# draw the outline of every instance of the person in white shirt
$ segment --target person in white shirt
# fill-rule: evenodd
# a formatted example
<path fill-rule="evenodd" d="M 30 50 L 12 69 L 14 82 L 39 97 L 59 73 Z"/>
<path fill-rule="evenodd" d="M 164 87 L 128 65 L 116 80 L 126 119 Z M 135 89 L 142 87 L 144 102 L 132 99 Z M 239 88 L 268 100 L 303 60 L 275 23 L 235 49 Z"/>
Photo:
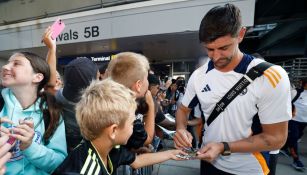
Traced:
<path fill-rule="evenodd" d="M 298 151 L 298 141 L 303 135 L 305 127 L 306 129 L 307 123 L 307 78 L 303 78 L 305 79 L 302 79 L 302 84 L 301 88 L 296 89 L 292 91 L 293 97 L 292 102 L 296 109 L 296 115 L 289 122 L 289 133 L 288 137 L 287 146 L 290 150 L 290 154 L 293 159 L 293 161 L 292 165 L 296 170 L 303 171 L 305 170 L 304 164 L 300 161 Z"/>
<path fill-rule="evenodd" d="M 281 148 L 285 142 L 287 137 L 288 121 L 291 117 L 291 108 L 290 85 L 288 76 L 284 69 L 279 66 L 272 66 L 263 73 L 265 74 L 256 79 L 235 98 L 219 115 L 209 126 L 205 122 L 205 129 L 202 147 L 198 152 L 197 158 L 201 159 L 201 175 L 214 174 L 225 175 L 232 174 L 247 174 L 251 175 L 268 174 L 269 170 L 265 161 L 260 152 L 274 150 Z M 241 17 L 240 10 L 235 6 L 231 4 L 227 4 L 224 6 L 218 6 L 211 9 L 202 20 L 199 32 L 199 38 L 201 43 L 206 50 L 210 60 L 195 71 L 190 78 L 182 103 L 176 113 L 176 133 L 174 139 L 176 148 L 191 147 L 192 136 L 186 129 L 187 120 L 186 116 L 195 105 L 199 103 L 206 120 L 213 110 L 217 102 L 253 67 L 264 61 L 243 53 L 239 50 L 239 44 L 243 39 L 246 29 L 241 26 Z M 258 113 L 262 129 L 262 133 L 252 136 L 251 128 L 253 116 Z"/>

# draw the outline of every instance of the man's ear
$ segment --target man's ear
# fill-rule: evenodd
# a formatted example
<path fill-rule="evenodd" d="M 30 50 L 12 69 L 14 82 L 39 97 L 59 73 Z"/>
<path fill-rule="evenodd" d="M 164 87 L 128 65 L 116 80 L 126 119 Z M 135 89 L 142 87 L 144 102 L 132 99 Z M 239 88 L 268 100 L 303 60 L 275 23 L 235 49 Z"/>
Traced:
<path fill-rule="evenodd" d="M 237 42 L 241 43 L 245 35 L 246 31 L 246 27 L 242 27 L 239 32 L 238 39 L 240 40 Z"/>
<path fill-rule="evenodd" d="M 33 80 L 34 83 L 38 83 L 42 81 L 44 79 L 44 75 L 41 73 L 35 73 Z"/>

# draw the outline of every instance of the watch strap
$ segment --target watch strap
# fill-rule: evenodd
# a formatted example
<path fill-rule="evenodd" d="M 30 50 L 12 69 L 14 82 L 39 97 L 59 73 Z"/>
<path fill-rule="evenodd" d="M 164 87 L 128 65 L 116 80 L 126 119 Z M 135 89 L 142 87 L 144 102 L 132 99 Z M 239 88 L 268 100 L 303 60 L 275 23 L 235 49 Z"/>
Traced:
<path fill-rule="evenodd" d="M 225 156 L 229 156 L 231 153 L 231 151 L 228 143 L 226 142 L 222 142 L 223 146 L 224 146 L 224 150 L 221 155 Z"/>

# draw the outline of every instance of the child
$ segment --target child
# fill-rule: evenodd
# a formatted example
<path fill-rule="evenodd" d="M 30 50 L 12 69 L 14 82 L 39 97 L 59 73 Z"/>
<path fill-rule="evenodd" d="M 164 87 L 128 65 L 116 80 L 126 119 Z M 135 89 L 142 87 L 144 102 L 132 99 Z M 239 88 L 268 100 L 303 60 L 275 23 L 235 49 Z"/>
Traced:
<path fill-rule="evenodd" d="M 154 128 L 155 124 L 154 121 L 155 117 L 155 113 L 154 102 L 151 94 L 148 90 L 148 74 L 150 66 L 147 58 L 143 55 L 131 52 L 123 52 L 116 55 L 110 62 L 107 69 L 107 74 L 110 78 L 116 82 L 121 84 L 130 89 L 135 93 L 136 98 L 141 98 L 145 97 L 145 101 L 149 109 L 142 111 L 146 113 L 143 113 L 137 109 L 136 114 L 134 126 L 132 135 L 129 139 L 126 146 L 127 148 L 131 148 L 136 150 L 151 143 L 154 137 Z M 146 123 L 146 125 L 143 124 Z"/>
<path fill-rule="evenodd" d="M 129 151 L 124 147 L 118 145 L 125 145 L 133 130 L 133 123 L 135 119 L 134 113 L 136 108 L 136 104 L 134 94 L 132 91 L 120 84 L 110 79 L 108 79 L 101 81 L 94 81 L 85 91 L 76 107 L 77 122 L 79 123 L 82 135 L 86 140 L 73 150 L 73 151 L 58 168 L 53 174 L 92 174 L 103 175 L 112 174 L 121 165 L 130 165 L 134 168 L 138 168 L 168 160 L 169 159 L 180 160 L 175 155 L 182 154 L 186 155 L 187 154 L 179 150 L 172 150 L 156 153 L 150 153 L 138 155 Z"/>
<path fill-rule="evenodd" d="M 9 126 L 12 132 L 9 136 L 16 139 L 15 145 L 12 151 L 12 156 L 7 165 L 7 174 L 22 174 L 41 175 L 48 174 L 55 170 L 67 155 L 64 124 L 61 119 L 59 107 L 55 104 L 53 96 L 47 94 L 41 91 L 48 81 L 50 76 L 50 70 L 48 65 L 44 59 L 34 54 L 26 52 L 21 52 L 15 54 L 10 57 L 7 64 L 3 66 L 1 78 L 3 84 L 6 88 L 1 91 L 2 107 L 0 115 L 2 120 L 6 116 L 13 124 Z"/>

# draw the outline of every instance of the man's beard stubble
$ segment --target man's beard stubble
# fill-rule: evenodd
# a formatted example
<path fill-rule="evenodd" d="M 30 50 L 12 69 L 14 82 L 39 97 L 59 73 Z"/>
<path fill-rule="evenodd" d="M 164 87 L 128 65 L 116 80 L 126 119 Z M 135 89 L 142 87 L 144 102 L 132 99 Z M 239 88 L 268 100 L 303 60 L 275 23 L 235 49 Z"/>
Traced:
<path fill-rule="evenodd" d="M 221 58 L 214 62 L 214 66 L 218 68 L 225 68 L 228 64 L 229 66 L 230 61 L 231 63 L 232 57 L 227 57 L 225 58 Z"/>

